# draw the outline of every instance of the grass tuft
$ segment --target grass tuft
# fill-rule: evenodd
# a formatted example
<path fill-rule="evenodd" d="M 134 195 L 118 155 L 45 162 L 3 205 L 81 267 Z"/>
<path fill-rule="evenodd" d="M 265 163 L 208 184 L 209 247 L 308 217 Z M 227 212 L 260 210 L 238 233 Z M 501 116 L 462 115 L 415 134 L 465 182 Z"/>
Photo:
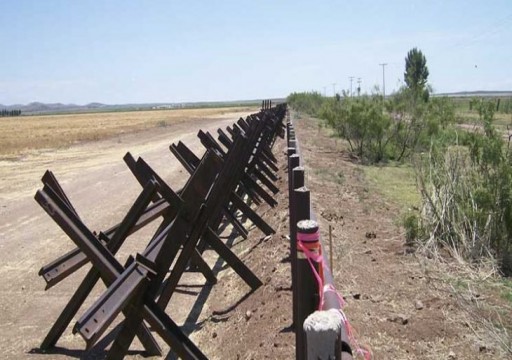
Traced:
<path fill-rule="evenodd" d="M 420 203 L 421 198 L 416 186 L 415 174 L 413 168 L 408 165 L 401 165 L 387 164 L 379 166 L 366 166 L 362 167 L 366 178 L 374 189 L 390 201 L 395 203 L 405 210 L 412 207 L 418 207 Z"/>

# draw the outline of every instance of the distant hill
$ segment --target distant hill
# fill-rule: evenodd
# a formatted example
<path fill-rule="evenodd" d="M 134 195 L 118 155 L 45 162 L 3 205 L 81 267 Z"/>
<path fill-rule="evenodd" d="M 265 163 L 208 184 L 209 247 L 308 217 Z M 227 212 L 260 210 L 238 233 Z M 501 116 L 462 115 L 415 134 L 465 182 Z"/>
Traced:
<path fill-rule="evenodd" d="M 112 105 L 95 102 L 84 105 L 53 103 L 32 102 L 25 105 L 20 104 L 10 105 L 4 105 L 0 104 L 0 109 L 13 110 L 21 110 L 23 115 L 59 114 L 68 113 L 100 112 L 117 111 L 153 110 L 162 109 L 189 108 L 219 107 L 230 106 L 251 106 L 261 104 L 261 99 L 254 100 L 243 100 L 219 102 L 195 102 L 173 103 L 156 103 L 134 104 L 118 104 Z M 284 102 L 286 99 L 273 99 L 274 102 Z"/>
<path fill-rule="evenodd" d="M 463 92 L 443 93 L 439 93 L 432 95 L 435 96 L 459 97 L 512 97 L 512 91 L 461 91 Z"/>
<path fill-rule="evenodd" d="M 32 102 L 25 105 L 18 104 L 12 105 L 4 105 L 0 104 L 0 109 L 15 110 L 22 110 L 23 115 L 24 114 L 53 113 L 83 111 L 100 108 L 103 104 L 96 103 L 84 105 L 83 106 L 74 104 L 50 103 Z"/>

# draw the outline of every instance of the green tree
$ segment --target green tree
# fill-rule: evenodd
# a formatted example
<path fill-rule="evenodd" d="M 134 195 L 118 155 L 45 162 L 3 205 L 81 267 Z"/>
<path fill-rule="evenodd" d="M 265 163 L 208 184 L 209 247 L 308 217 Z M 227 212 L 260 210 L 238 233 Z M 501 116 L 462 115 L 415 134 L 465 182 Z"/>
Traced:
<path fill-rule="evenodd" d="M 412 48 L 407 54 L 405 61 L 405 67 L 404 80 L 407 87 L 416 98 L 420 97 L 428 101 L 429 93 L 427 85 L 427 81 L 429 74 L 428 68 L 426 64 L 426 59 L 422 52 L 416 48 Z"/>

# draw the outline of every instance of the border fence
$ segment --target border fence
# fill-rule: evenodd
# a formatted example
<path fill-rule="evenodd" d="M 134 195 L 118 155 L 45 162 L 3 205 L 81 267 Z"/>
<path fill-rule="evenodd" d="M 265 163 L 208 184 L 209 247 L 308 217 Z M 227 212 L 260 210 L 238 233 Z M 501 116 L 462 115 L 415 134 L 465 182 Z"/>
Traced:
<path fill-rule="evenodd" d="M 184 359 L 208 359 L 203 353 L 182 331 L 165 310 L 170 302 L 180 279 L 188 267 L 193 266 L 201 272 L 209 283 L 215 283 L 217 278 L 201 255 L 207 247 L 213 249 L 253 290 L 263 285 L 258 276 L 241 261 L 219 237 L 222 222 L 227 220 L 242 237 L 247 237 L 247 231 L 235 215 L 239 211 L 267 236 L 275 232 L 248 203 L 276 205 L 273 196 L 278 190 L 274 183 L 277 179 L 277 161 L 271 150 L 277 137 L 284 138 L 285 131 L 283 123 L 286 112 L 286 103 L 273 106 L 270 101 L 263 101 L 261 111 L 218 131 L 218 138 L 207 132 L 199 131 L 198 136 L 206 151 L 200 159 L 182 142 L 170 145 L 170 151 L 191 175 L 183 187 L 175 192 L 142 158 L 136 159 L 128 152 L 123 159 L 142 188 L 128 212 L 120 222 L 106 230 L 92 231 L 85 225 L 52 172 L 47 171 L 42 178 L 43 187 L 36 192 L 35 199 L 51 218 L 55 221 L 77 247 L 41 268 L 39 274 L 46 282 L 47 291 L 88 263 L 92 265 L 39 347 L 44 351 L 54 347 L 84 303 L 91 295 L 93 287 L 101 280 L 107 288 L 80 317 L 72 331 L 81 335 L 86 343 L 86 349 L 90 349 L 98 344 L 116 318 L 122 313 L 125 317 L 107 355 L 107 359 L 121 359 L 127 354 L 134 338 L 138 337 L 148 355 L 162 355 L 162 350 L 151 333 L 149 326 L 170 346 L 172 352 Z M 157 230 L 146 244 L 140 244 L 140 252 L 129 257 L 123 265 L 115 256 L 129 236 L 153 221 L 160 221 Z"/>
<path fill-rule="evenodd" d="M 86 226 L 52 172 L 47 170 L 42 179 L 43 186 L 35 195 L 35 199 L 77 247 L 39 269 L 48 291 L 87 264 L 91 266 L 42 342 L 39 350 L 51 352 L 86 301 L 93 304 L 80 316 L 72 329 L 86 340 L 86 350 L 100 346 L 109 335 L 114 339 L 106 359 L 121 359 L 126 356 L 135 337 L 139 339 L 148 356 L 161 356 L 163 351 L 154 337 L 154 332 L 171 347 L 171 352 L 185 360 L 207 360 L 206 356 L 186 335 L 166 311 L 183 273 L 190 269 L 198 270 L 210 285 L 217 282 L 216 276 L 203 257 L 203 252 L 208 248 L 213 250 L 254 290 L 262 286 L 262 280 L 218 237 L 228 222 L 240 237 L 247 238 L 248 232 L 236 214 L 249 220 L 265 235 L 274 234 L 274 229 L 257 214 L 258 206 L 265 203 L 272 207 L 276 206 L 278 162 L 272 150 L 277 138 L 286 138 L 288 174 L 289 219 L 293 325 L 295 332 L 295 359 L 300 360 L 335 359 L 352 360 L 352 343 L 356 352 L 369 359 L 369 353 L 359 348 L 352 335 L 349 323 L 342 310 L 345 301 L 336 291 L 310 198 L 310 191 L 305 185 L 304 162 L 286 104 L 272 105 L 271 100 L 263 100 L 261 112 L 240 119 L 225 129 L 217 129 L 217 139 L 211 133 L 200 130 L 197 135 L 205 150 L 201 158 L 180 141 L 169 146 L 170 151 L 190 175 L 182 189 L 175 190 L 162 179 L 145 160 L 128 153 L 122 158 L 142 188 L 123 220 L 108 229 L 93 231 Z M 130 255 L 122 264 L 115 256 L 127 238 L 147 225 L 156 221 L 159 225 L 146 244 L 140 243 L 140 252 Z M 107 287 L 101 295 L 93 298 L 92 290 L 100 280 Z M 121 313 L 125 316 L 117 331 L 107 332 Z"/>
<path fill-rule="evenodd" d="M 310 200 L 310 191 L 305 185 L 305 174 L 304 161 L 293 123 L 288 111 L 286 129 L 288 169 L 289 213 L 289 219 L 292 281 L 293 315 L 296 338 L 296 360 L 334 359 L 351 360 L 353 355 L 350 343 L 356 346 L 355 352 L 369 358 L 369 352 L 358 347 L 351 331 L 350 325 L 342 309 L 344 305 L 344 300 L 335 289 L 333 277 L 327 261 L 327 254 L 321 238 L 316 216 Z"/>

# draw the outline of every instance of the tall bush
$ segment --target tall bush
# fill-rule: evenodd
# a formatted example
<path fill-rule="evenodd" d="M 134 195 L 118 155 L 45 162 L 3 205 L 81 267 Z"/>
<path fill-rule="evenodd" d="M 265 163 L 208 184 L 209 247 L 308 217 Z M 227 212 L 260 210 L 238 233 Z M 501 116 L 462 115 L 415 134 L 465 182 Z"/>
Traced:
<path fill-rule="evenodd" d="M 440 131 L 448 127 L 454 120 L 454 108 L 450 99 L 446 98 L 435 98 L 428 102 L 419 101 L 416 95 L 406 87 L 385 101 L 379 94 L 351 97 L 346 94 L 342 97 L 326 98 L 317 93 L 292 93 L 288 98 L 290 105 L 297 110 L 306 112 L 323 119 L 328 126 L 333 129 L 335 135 L 347 140 L 351 152 L 365 162 L 374 163 L 387 160 L 404 161 L 414 152 L 428 150 L 430 138 L 438 135 Z"/>
<path fill-rule="evenodd" d="M 377 96 L 363 96 L 355 98 L 346 96 L 339 101 L 330 101 L 324 103 L 319 112 L 319 116 L 326 121 L 327 125 L 334 129 L 335 134 L 347 140 L 351 151 L 360 158 L 372 162 L 378 162 L 386 158 L 389 143 L 391 139 L 391 135 L 389 131 L 391 123 L 391 117 L 385 110 L 381 97 Z"/>
<path fill-rule="evenodd" d="M 512 157 L 501 135 L 493 125 L 493 119 L 495 107 L 493 102 L 479 101 L 472 106 L 479 111 L 479 125 L 474 132 L 464 133 L 463 137 L 454 143 L 448 144 L 433 140 L 428 156 L 423 156 L 417 161 L 418 181 L 423 200 L 422 210 L 418 221 L 422 236 L 421 240 L 430 251 L 436 252 L 440 246 L 447 246 L 456 256 L 473 261 L 478 261 L 485 257 L 494 257 L 500 260 L 506 258 L 511 249 L 512 239 Z"/>
<path fill-rule="evenodd" d="M 323 97 L 319 92 L 316 92 L 295 92 L 291 94 L 287 98 L 287 103 L 296 110 L 306 113 L 313 116 L 317 116 L 319 110 L 327 98 Z"/>

